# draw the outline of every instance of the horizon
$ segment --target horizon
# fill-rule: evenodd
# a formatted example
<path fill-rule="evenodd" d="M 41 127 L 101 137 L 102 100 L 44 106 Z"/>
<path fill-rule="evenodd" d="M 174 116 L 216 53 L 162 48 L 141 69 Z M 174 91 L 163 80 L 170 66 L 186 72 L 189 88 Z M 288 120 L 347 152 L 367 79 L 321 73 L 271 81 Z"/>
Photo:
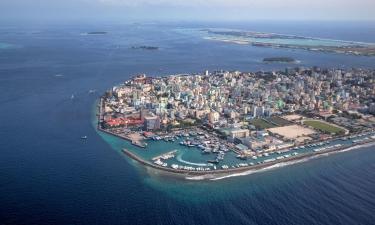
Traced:
<path fill-rule="evenodd" d="M 304 21 L 332 21 L 343 22 L 347 21 L 358 22 L 370 22 L 375 21 L 375 14 L 372 12 L 375 7 L 375 1 L 367 0 L 360 0 L 356 1 L 346 0 L 342 1 L 338 0 L 319 0 L 312 2 L 306 1 L 288 0 L 281 2 L 274 0 L 268 0 L 264 1 L 256 0 L 251 1 L 241 0 L 228 1 L 222 0 L 209 0 L 207 1 L 195 0 L 187 2 L 179 0 L 175 1 L 169 0 L 160 0 L 156 1 L 144 0 L 135 0 L 131 1 L 125 0 L 69 0 L 65 1 L 55 0 L 39 0 L 31 2 L 26 0 L 4 0 L 0 2 L 0 17 L 3 22 L 29 22 L 42 23 L 88 21 L 95 21 L 122 22 L 126 21 L 143 22 L 153 21 L 170 22 L 176 21 L 205 22 L 219 21 L 226 22 L 273 21 L 291 21 L 295 22 Z"/>

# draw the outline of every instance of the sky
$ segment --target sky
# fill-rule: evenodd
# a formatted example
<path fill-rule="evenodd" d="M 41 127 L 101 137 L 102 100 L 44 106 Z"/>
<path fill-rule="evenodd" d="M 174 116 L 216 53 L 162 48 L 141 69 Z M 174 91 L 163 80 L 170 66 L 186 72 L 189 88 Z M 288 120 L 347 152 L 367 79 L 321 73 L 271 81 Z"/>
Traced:
<path fill-rule="evenodd" d="M 198 21 L 202 20 L 223 21 L 271 20 L 342 20 L 346 21 L 355 20 L 375 20 L 375 0 L 0 0 L 0 19 L 4 21 L 20 21 L 25 20 L 29 21 L 82 20 L 129 20 L 136 21 L 159 20 Z"/>

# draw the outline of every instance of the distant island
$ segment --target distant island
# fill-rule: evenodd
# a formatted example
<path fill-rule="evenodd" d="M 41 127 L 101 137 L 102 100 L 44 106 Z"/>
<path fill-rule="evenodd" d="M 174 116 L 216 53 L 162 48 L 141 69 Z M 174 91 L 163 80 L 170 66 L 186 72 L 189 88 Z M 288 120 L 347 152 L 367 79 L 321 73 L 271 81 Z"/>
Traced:
<path fill-rule="evenodd" d="M 362 42 L 338 40 L 311 37 L 307 37 L 295 35 L 290 35 L 271 33 L 248 31 L 221 29 L 201 29 L 197 31 L 204 39 L 224 42 L 245 45 L 249 45 L 257 47 L 277 48 L 296 49 L 321 52 L 342 54 L 360 56 L 375 56 L 375 44 Z"/>
<path fill-rule="evenodd" d="M 293 58 L 289 57 L 268 57 L 263 59 L 263 62 L 270 63 L 276 62 L 287 63 L 294 63 L 298 62 Z"/>
<path fill-rule="evenodd" d="M 160 47 L 152 46 L 148 46 L 142 45 L 144 46 L 132 46 L 131 49 L 137 49 L 152 50 L 158 50 L 159 48 Z"/>
<path fill-rule="evenodd" d="M 108 33 L 109 32 L 101 31 L 96 31 L 92 32 L 88 32 L 85 34 L 92 35 L 103 35 Z"/>

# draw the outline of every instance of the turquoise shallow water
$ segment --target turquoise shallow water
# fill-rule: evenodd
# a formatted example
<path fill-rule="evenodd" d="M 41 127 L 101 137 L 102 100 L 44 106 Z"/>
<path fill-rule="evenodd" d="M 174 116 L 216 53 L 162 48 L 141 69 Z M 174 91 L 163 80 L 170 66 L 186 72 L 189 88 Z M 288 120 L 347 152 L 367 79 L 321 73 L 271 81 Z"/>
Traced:
<path fill-rule="evenodd" d="M 223 160 L 222 160 L 217 164 L 210 163 L 207 161 L 216 159 L 217 154 L 213 153 L 207 154 L 202 154 L 202 150 L 197 147 L 189 147 L 178 144 L 187 138 L 179 137 L 173 142 L 169 142 L 162 140 L 157 141 L 153 140 L 146 140 L 147 147 L 143 148 L 131 145 L 129 141 L 114 137 L 107 137 L 111 135 L 98 131 L 102 137 L 109 142 L 114 149 L 118 152 L 122 152 L 122 149 L 127 149 L 142 159 L 151 163 L 154 163 L 154 158 L 169 152 L 175 151 L 173 159 L 161 160 L 168 165 L 166 167 L 171 168 L 171 165 L 187 166 L 197 168 L 208 168 L 212 171 L 222 169 L 222 166 L 229 166 L 229 168 L 238 168 L 240 164 L 251 164 L 256 165 L 267 160 L 277 160 L 277 157 L 282 157 L 286 156 L 293 159 L 294 154 L 302 155 L 300 154 L 312 153 L 316 150 L 323 151 L 330 148 L 334 148 L 338 146 L 343 147 L 351 147 L 355 141 L 367 139 L 371 139 L 371 136 L 375 135 L 374 131 L 348 140 L 343 140 L 339 139 L 327 142 L 321 143 L 321 145 L 313 146 L 306 146 L 296 149 L 292 147 L 286 152 L 278 154 L 277 152 L 270 153 L 266 156 L 259 157 L 256 159 L 249 158 L 245 160 L 238 159 L 236 153 L 232 151 L 226 152 Z"/>
<path fill-rule="evenodd" d="M 187 201 L 193 204 L 198 204 L 207 203 L 214 204 L 214 202 L 237 201 L 234 199 L 242 199 L 251 198 L 252 195 L 264 194 L 264 191 L 274 191 L 274 189 L 288 189 L 295 182 L 299 185 L 312 180 L 315 176 L 319 176 L 328 171 L 330 166 L 344 166 L 345 162 L 338 162 L 335 160 L 349 160 L 362 154 L 369 154 L 373 156 L 374 146 L 363 149 L 357 149 L 342 153 L 337 153 L 285 166 L 275 168 L 246 175 L 240 175 L 218 180 L 187 180 L 182 177 L 169 174 L 153 169 L 147 168 L 135 161 L 128 158 L 123 154 L 124 159 L 134 166 L 137 170 L 138 175 L 142 177 L 143 182 L 155 190 L 163 193 L 179 201 L 185 202 Z M 123 146 L 124 141 L 104 135 L 106 140 L 119 154 L 122 154 L 118 148 Z M 360 163 L 360 158 L 350 162 L 355 164 Z M 310 189 L 305 191 L 311 191 Z"/>
<path fill-rule="evenodd" d="M 179 201 L 188 201 L 194 204 L 199 204 L 203 202 L 210 203 L 217 201 L 231 201 L 237 198 L 244 198 L 244 188 L 248 197 L 275 185 L 279 188 L 283 188 L 283 185 L 288 185 L 287 182 L 291 182 L 291 174 L 294 179 L 301 179 L 300 182 L 320 171 L 324 170 L 324 168 L 315 168 L 315 166 L 324 165 L 323 167 L 327 167 L 335 160 L 342 158 L 350 158 L 359 154 L 373 154 L 374 148 L 373 144 L 365 145 L 368 147 L 352 147 L 350 151 L 340 152 L 318 157 L 312 157 L 294 162 L 278 164 L 271 168 L 258 171 L 233 174 L 221 179 L 204 179 L 199 176 L 194 176 L 188 179 L 184 176 L 167 173 L 151 168 L 146 167 L 131 159 L 121 152 L 123 148 L 127 149 L 147 160 L 152 162 L 152 158 L 161 154 L 177 149 L 176 159 L 166 161 L 169 163 L 179 163 L 184 165 L 203 166 L 198 164 L 206 164 L 206 160 L 214 157 L 211 155 L 202 155 L 199 149 L 179 145 L 179 140 L 173 143 L 162 141 L 147 141 L 149 146 L 145 149 L 133 146 L 127 141 L 99 131 L 96 132 L 119 154 L 129 163 L 136 168 L 138 175 L 142 177 L 143 182 L 155 190 L 164 193 L 173 198 Z M 236 159 L 234 153 L 230 152 L 230 156 L 220 164 L 234 164 L 244 162 L 255 162 L 259 160 L 247 160 L 245 161 Z M 351 141 L 336 140 L 329 144 L 334 145 L 338 143 L 350 145 Z M 287 153 L 298 152 L 302 154 L 318 147 L 307 148 Z M 260 160 L 262 160 L 280 155 L 272 153 L 269 157 L 265 157 Z M 96 126 L 96 119 L 93 112 L 93 126 Z M 356 138 L 356 139 L 368 137 L 372 134 Z"/>
<path fill-rule="evenodd" d="M 0 41 L 0 49 L 5 49 L 13 47 L 12 46 L 12 45 L 5 43 L 1 43 Z"/>

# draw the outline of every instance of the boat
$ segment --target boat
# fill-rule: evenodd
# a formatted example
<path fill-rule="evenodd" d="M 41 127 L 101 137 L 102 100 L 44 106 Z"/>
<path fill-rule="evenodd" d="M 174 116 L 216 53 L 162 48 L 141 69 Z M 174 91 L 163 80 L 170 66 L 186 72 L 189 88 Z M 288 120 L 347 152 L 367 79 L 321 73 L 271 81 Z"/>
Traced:
<path fill-rule="evenodd" d="M 216 159 L 214 160 L 207 160 L 207 162 L 215 164 L 218 164 L 219 162 L 220 161 Z"/>
<path fill-rule="evenodd" d="M 138 142 L 136 141 L 132 141 L 131 143 L 136 146 L 138 147 L 145 148 L 147 147 L 147 143 Z"/>
<path fill-rule="evenodd" d="M 244 155 L 237 155 L 236 157 L 242 160 L 246 160 L 248 158 Z"/>
<path fill-rule="evenodd" d="M 267 159 L 263 161 L 265 163 L 272 162 L 276 160 L 275 158 L 269 158 L 271 159 Z"/>
<path fill-rule="evenodd" d="M 217 160 L 223 160 L 224 158 L 225 153 L 221 151 L 222 152 L 218 152 L 220 153 L 217 155 Z"/>
<path fill-rule="evenodd" d="M 207 154 L 211 153 L 211 149 L 209 148 L 205 148 L 202 152 L 202 154 Z"/>
<path fill-rule="evenodd" d="M 85 136 L 82 136 L 81 139 L 87 139 L 89 137 Z"/>

